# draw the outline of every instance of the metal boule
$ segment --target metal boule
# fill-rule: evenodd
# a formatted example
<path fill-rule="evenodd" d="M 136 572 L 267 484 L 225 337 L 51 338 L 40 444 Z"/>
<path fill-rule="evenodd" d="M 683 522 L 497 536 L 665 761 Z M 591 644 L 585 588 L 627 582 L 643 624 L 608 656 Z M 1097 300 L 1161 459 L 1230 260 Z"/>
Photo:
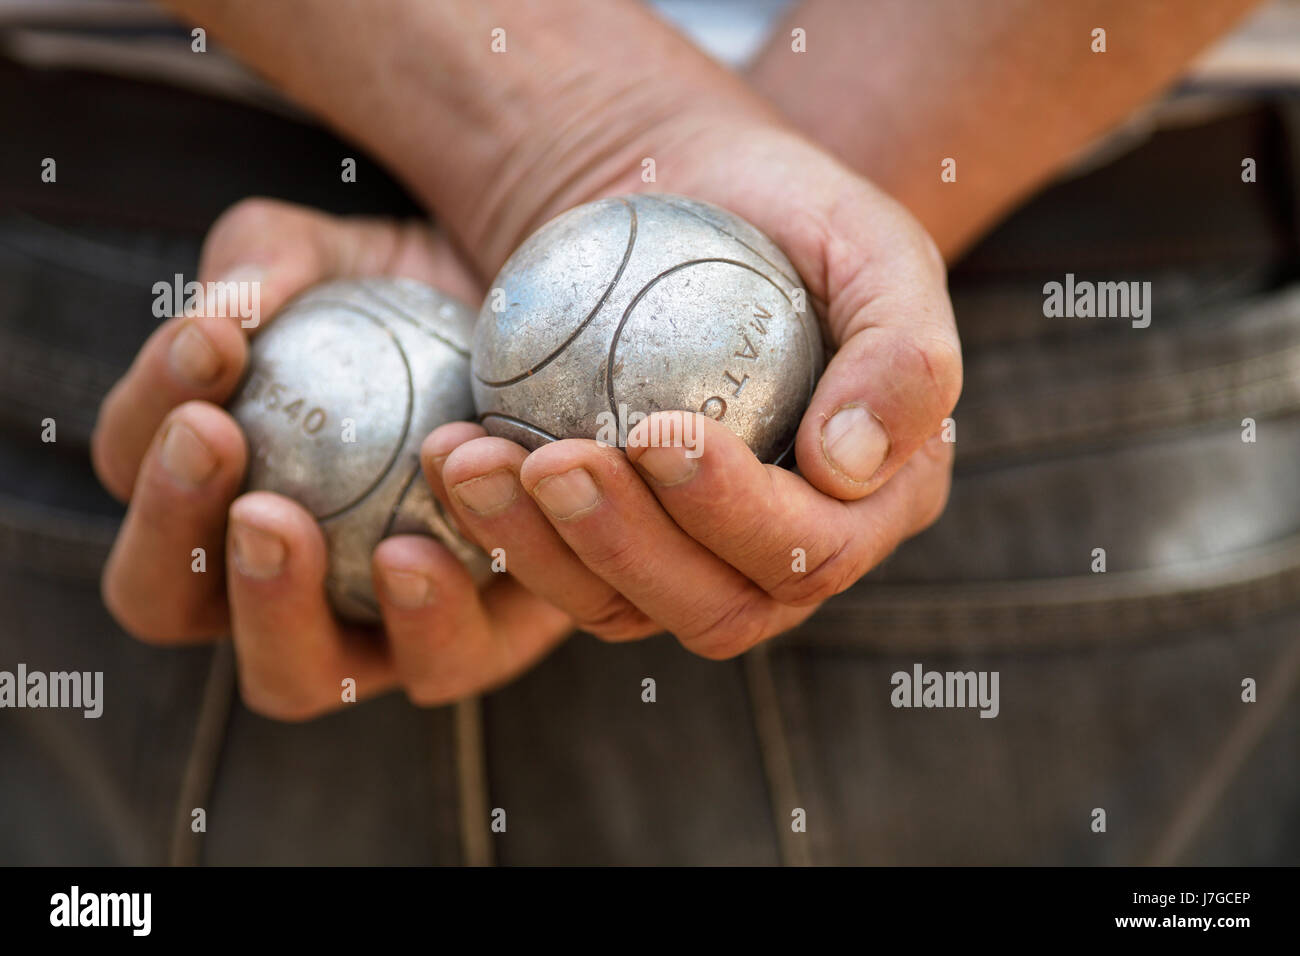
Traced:
<path fill-rule="evenodd" d="M 414 532 L 433 536 L 455 553 L 481 583 L 490 573 L 487 556 L 460 535 L 421 475 L 418 453 L 423 440 L 437 425 L 473 417 L 468 361 L 474 318 L 471 308 L 417 281 L 406 279 L 372 278 L 329 282 L 312 288 L 293 300 L 252 339 L 246 378 L 228 407 L 246 435 L 249 450 L 247 488 L 277 492 L 300 502 L 319 522 L 330 550 L 326 591 L 337 613 L 348 619 L 372 622 L 380 617 L 371 577 L 371 554 L 383 537 Z"/>
<path fill-rule="evenodd" d="M 533 448 L 560 438 L 586 437 L 625 447 L 628 431 L 645 415 L 666 409 L 699 412 L 723 423 L 766 462 L 785 462 L 825 361 L 819 326 L 796 270 L 774 243 L 746 221 L 715 205 L 672 195 L 631 194 L 581 205 L 552 220 L 525 241 L 500 270 L 481 309 L 473 348 L 473 393 L 478 416 L 488 432 Z"/>

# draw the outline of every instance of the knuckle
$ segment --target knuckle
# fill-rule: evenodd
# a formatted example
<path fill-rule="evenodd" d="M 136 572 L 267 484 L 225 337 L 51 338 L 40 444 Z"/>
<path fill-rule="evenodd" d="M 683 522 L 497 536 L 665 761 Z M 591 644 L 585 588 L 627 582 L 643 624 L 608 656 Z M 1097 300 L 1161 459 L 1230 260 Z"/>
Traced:
<path fill-rule="evenodd" d="M 330 704 L 322 701 L 312 694 L 280 689 L 271 689 L 241 671 L 240 680 L 240 694 L 245 706 L 255 714 L 273 720 L 286 723 L 302 723 L 321 715 L 330 709 Z"/>
<path fill-rule="evenodd" d="M 436 682 L 425 679 L 421 679 L 405 684 L 404 689 L 407 697 L 413 706 L 424 708 L 438 707 L 453 701 L 457 695 L 448 693 L 443 682 Z"/>
<path fill-rule="evenodd" d="M 208 234 L 208 243 L 219 243 L 233 236 L 260 230 L 267 226 L 284 211 L 285 205 L 279 201 L 263 197 L 248 197 L 238 201 L 222 212 L 214 222 Z"/>
<path fill-rule="evenodd" d="M 163 646 L 178 642 L 185 636 L 183 630 L 172 614 L 157 602 L 142 600 L 127 586 L 123 575 L 116 570 L 116 563 L 110 559 L 101 577 L 100 588 L 102 602 L 115 622 L 129 635 L 145 644 Z"/>
<path fill-rule="evenodd" d="M 709 540 L 726 541 L 728 550 L 742 561 L 759 560 L 771 553 L 773 544 L 772 530 L 776 525 L 776 515 L 769 512 L 767 506 L 771 499 L 736 493 L 725 497 L 726 505 L 717 509 L 717 515 L 709 522 L 708 533 Z"/>
<path fill-rule="evenodd" d="M 749 596 L 744 596 L 729 603 L 703 627 L 678 634 L 678 638 L 688 649 L 701 656 L 716 660 L 731 658 L 749 649 L 766 637 L 768 628 L 768 615 L 763 605 Z"/>
<path fill-rule="evenodd" d="M 586 543 L 580 552 L 585 563 L 603 577 L 622 578 L 634 572 L 637 567 L 644 565 L 645 557 L 637 542 L 630 540 L 607 539 Z"/>
<path fill-rule="evenodd" d="M 946 283 L 947 266 L 941 251 L 931 234 L 914 218 L 908 214 L 911 227 L 909 231 L 911 251 L 917 261 L 923 264 L 938 280 Z"/>
<path fill-rule="evenodd" d="M 914 533 L 920 533 L 935 524 L 945 511 L 949 500 L 951 489 L 951 476 L 946 473 L 940 485 L 932 495 L 932 499 L 928 506 L 923 512 Z"/>
<path fill-rule="evenodd" d="M 778 542 L 773 529 L 780 527 L 785 515 L 785 508 L 772 485 L 770 475 L 765 468 L 754 472 L 760 483 L 753 484 L 748 476 L 744 478 L 717 472 L 710 474 L 709 494 L 683 508 L 679 505 L 670 511 L 680 527 L 693 538 L 709 547 L 715 544 L 724 546 L 728 554 L 744 564 L 760 562 L 770 555 Z"/>
<path fill-rule="evenodd" d="M 919 341 L 913 341 L 910 346 L 919 365 L 919 370 L 926 384 L 934 406 L 941 415 L 946 415 L 955 407 L 960 396 L 963 384 L 963 365 L 959 345 L 946 337 L 932 336 Z"/>
<path fill-rule="evenodd" d="M 803 572 L 788 570 L 778 584 L 766 591 L 773 599 L 785 605 L 797 607 L 815 606 L 851 587 L 866 570 L 860 566 L 858 555 L 843 542 L 836 550 L 812 568 Z"/>
<path fill-rule="evenodd" d="M 440 657 L 436 668 L 422 662 L 403 661 L 400 654 L 397 660 L 396 675 L 398 683 L 412 705 L 425 708 L 437 707 L 450 703 L 479 688 L 475 667 L 456 660 L 455 655 Z M 395 636 L 390 630 L 389 639 L 394 640 Z"/>
<path fill-rule="evenodd" d="M 655 625 L 649 618 L 618 592 L 612 592 L 593 608 L 573 617 L 578 628 L 604 641 L 611 642 L 621 642 L 645 636 L 656 631 Z"/>

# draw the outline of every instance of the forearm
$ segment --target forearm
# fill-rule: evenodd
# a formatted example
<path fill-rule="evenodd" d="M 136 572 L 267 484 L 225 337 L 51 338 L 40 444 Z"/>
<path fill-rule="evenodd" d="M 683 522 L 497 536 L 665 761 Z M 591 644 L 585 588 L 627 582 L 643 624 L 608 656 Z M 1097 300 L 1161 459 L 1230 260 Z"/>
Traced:
<path fill-rule="evenodd" d="M 583 0 L 522 3 L 517 0 L 329 0 L 166 0 L 177 12 L 205 28 L 290 97 L 369 150 L 433 210 L 466 249 L 481 272 L 490 275 L 510 251 L 540 223 L 573 202 L 639 171 L 641 158 L 732 112 L 757 108 L 743 83 L 712 63 L 633 0 L 606 0 L 595 7 Z M 493 29 L 505 29 L 506 53 L 492 52 Z"/>
<path fill-rule="evenodd" d="M 751 83 L 786 114 L 791 122 L 896 197 L 920 219 L 950 260 L 1016 203 L 1057 173 L 1087 146 L 1177 79 L 1192 57 L 1231 26 L 1259 0 L 1218 0 L 1212 3 L 1158 3 L 1133 0 L 1004 0 L 974 3 L 969 0 L 805 0 L 793 9 L 751 69 Z M 807 31 L 807 54 L 791 52 L 790 31 L 797 26 Z M 956 161 L 956 182 L 941 181 L 941 162 L 949 157 Z M 1106 30 L 1106 53 L 1092 52 L 1092 30 Z"/>

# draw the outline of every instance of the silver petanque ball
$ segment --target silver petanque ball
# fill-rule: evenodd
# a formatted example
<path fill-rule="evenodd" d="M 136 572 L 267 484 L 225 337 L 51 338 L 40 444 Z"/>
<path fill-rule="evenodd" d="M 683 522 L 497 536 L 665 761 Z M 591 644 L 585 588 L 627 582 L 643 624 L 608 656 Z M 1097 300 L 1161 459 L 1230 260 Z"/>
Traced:
<path fill-rule="evenodd" d="M 229 407 L 249 442 L 247 488 L 277 492 L 302 503 L 321 524 L 329 549 L 328 595 L 337 613 L 348 619 L 371 622 L 380 619 L 371 574 L 371 552 L 385 536 L 408 533 L 433 535 L 459 557 L 481 583 L 489 573 L 486 555 L 459 535 L 422 477 L 417 452 L 427 433 L 443 423 L 471 418 L 473 409 L 469 377 L 469 347 L 474 314 L 468 307 L 412 279 L 376 279 L 333 281 L 315 287 L 290 302 L 252 341 L 247 377 Z"/>
<path fill-rule="evenodd" d="M 717 206 L 677 196 L 632 194 L 578 206 L 546 224 L 521 245 L 499 272 L 479 314 L 473 349 L 473 394 L 480 420 L 488 431 L 533 449 L 558 438 L 587 437 L 625 446 L 627 433 L 643 415 L 662 410 L 697 411 L 729 426 L 764 462 L 780 462 L 789 455 L 802 415 L 825 364 L 820 330 L 795 269 L 774 243 L 750 224 Z"/>

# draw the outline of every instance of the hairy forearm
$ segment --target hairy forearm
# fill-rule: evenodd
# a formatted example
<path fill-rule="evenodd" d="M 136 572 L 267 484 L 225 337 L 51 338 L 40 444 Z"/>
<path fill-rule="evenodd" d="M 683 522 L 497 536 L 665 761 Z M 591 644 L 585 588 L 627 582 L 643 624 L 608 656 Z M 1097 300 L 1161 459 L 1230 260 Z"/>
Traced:
<path fill-rule="evenodd" d="M 488 275 L 533 228 L 569 204 L 638 172 L 641 159 L 734 112 L 760 109 L 742 82 L 711 62 L 633 0 L 549 0 L 543 3 L 493 0 L 165 0 L 176 11 L 203 27 L 290 97 L 369 150 L 430 207 L 465 248 L 480 271 Z M 494 29 L 504 29 L 505 52 L 493 52 Z"/>
<path fill-rule="evenodd" d="M 947 257 L 953 258 L 1017 202 L 1051 178 L 1091 143 L 1177 79 L 1193 56 L 1230 27 L 1259 0 L 1216 0 L 1200 3 L 1129 0 L 924 0 L 803 0 L 790 13 L 750 71 L 751 83 L 803 130 L 904 203 L 930 231 Z M 792 53 L 790 31 L 798 26 L 806 31 L 807 53 Z M 941 182 L 941 162 L 956 160 L 956 182 Z M 1093 29 L 1106 30 L 1106 53 L 1092 52 Z"/>

